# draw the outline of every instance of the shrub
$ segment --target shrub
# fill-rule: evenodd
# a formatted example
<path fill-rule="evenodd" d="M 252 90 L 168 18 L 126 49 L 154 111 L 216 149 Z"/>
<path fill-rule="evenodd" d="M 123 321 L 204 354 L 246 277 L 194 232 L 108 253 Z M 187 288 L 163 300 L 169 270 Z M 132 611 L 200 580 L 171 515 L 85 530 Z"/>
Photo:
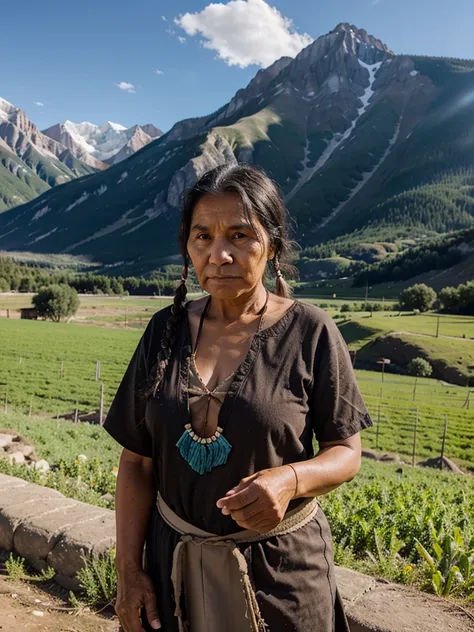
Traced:
<path fill-rule="evenodd" d="M 2 277 L 0 277 L 0 292 L 8 292 L 10 289 L 10 285 L 6 279 Z"/>
<path fill-rule="evenodd" d="M 424 359 L 420 357 L 415 358 L 409 363 L 408 368 L 410 375 L 417 377 L 429 377 L 432 373 L 432 367 L 429 362 Z"/>
<path fill-rule="evenodd" d="M 341 313 L 343 313 L 352 312 L 352 308 L 350 304 L 343 304 L 340 309 Z"/>
<path fill-rule="evenodd" d="M 437 297 L 435 291 L 430 287 L 425 284 L 416 284 L 402 291 L 399 297 L 400 309 L 408 311 L 418 309 L 422 312 L 425 312 L 431 309 Z"/>
<path fill-rule="evenodd" d="M 57 322 L 67 318 L 76 314 L 79 306 L 79 298 L 76 290 L 65 284 L 52 285 L 42 290 L 33 297 L 33 303 L 39 316 Z"/>

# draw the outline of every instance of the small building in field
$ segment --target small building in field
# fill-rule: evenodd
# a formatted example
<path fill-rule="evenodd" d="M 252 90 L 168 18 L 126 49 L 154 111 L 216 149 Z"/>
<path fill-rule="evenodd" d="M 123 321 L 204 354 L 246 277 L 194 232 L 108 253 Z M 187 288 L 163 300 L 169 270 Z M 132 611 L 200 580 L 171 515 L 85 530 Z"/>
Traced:
<path fill-rule="evenodd" d="M 21 308 L 20 311 L 21 315 L 21 319 L 37 320 L 38 316 L 37 312 L 35 308 Z"/>

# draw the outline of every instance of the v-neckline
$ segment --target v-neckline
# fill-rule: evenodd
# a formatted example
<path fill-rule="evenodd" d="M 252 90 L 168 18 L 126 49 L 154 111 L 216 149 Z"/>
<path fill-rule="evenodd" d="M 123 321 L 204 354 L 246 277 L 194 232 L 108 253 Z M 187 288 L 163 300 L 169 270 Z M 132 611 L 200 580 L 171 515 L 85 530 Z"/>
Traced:
<path fill-rule="evenodd" d="M 223 415 L 225 411 L 229 406 L 244 379 L 248 373 L 247 368 L 253 364 L 252 356 L 255 356 L 260 342 L 260 334 L 267 330 L 264 329 L 260 332 L 256 332 L 253 336 L 251 343 L 245 355 L 235 371 L 216 387 L 233 377 L 222 402 L 217 415 L 217 426 L 223 429 L 225 422 Z M 181 383 L 183 387 L 185 407 L 187 412 L 188 419 L 187 423 L 192 423 L 192 419 L 190 407 L 190 400 L 188 391 L 189 385 L 189 364 L 192 360 L 193 351 L 192 336 L 188 312 L 185 318 L 186 324 L 187 344 L 183 345 L 184 356 L 182 359 Z M 197 376 L 208 392 L 211 392 L 205 384 L 199 374 L 195 364 Z"/>
<path fill-rule="evenodd" d="M 218 426 L 224 428 L 225 422 L 231 411 L 231 403 L 248 375 L 260 348 L 260 344 L 261 340 L 279 331 L 286 321 L 293 313 L 299 304 L 296 299 L 292 304 L 276 322 L 269 326 L 254 334 L 249 349 L 234 373 L 233 378 L 226 393 L 218 412 L 217 418 Z M 193 341 L 188 311 L 186 308 L 185 319 L 185 326 L 186 338 L 183 342 L 181 357 L 181 364 L 179 373 L 180 381 L 181 400 L 186 410 L 187 418 L 187 423 L 192 423 L 188 390 L 189 386 L 189 365 L 193 351 Z M 224 420 L 224 415 L 228 407 L 229 410 Z"/>

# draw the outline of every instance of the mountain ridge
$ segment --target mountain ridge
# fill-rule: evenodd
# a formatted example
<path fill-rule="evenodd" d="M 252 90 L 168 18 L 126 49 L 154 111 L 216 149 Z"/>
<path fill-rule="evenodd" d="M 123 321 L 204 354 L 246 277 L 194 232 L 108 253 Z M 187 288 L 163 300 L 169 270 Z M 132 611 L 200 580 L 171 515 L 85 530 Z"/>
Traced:
<path fill-rule="evenodd" d="M 179 202 L 183 189 L 212 167 L 225 163 L 250 162 L 264 167 L 280 185 L 296 227 L 296 237 L 304 248 L 331 240 L 335 243 L 390 241 L 412 235 L 421 238 L 474 226 L 474 162 L 465 133 L 474 123 L 474 104 L 462 98 L 474 88 L 474 63 L 395 55 L 386 45 L 363 30 L 342 22 L 336 29 L 314 41 L 293 59 L 285 57 L 257 73 L 250 83 L 213 114 L 177 122 L 172 129 L 120 163 L 105 171 L 44 194 L 34 202 L 0 215 L 0 249 L 83 254 L 108 264 L 122 262 L 125 271 L 145 272 L 160 264 L 177 260 L 174 236 L 177 227 Z"/>

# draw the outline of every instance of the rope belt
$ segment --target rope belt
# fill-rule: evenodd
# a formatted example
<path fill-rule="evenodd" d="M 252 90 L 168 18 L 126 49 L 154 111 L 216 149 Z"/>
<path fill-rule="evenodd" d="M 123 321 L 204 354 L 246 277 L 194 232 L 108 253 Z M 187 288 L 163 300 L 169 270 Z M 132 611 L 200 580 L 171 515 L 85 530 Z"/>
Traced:
<path fill-rule="evenodd" d="M 176 606 L 175 615 L 178 619 L 180 632 L 264 632 L 267 628 L 261 616 L 255 593 L 249 577 L 247 561 L 237 545 L 262 541 L 274 536 L 290 534 L 307 525 L 317 513 L 319 504 L 317 499 L 308 499 L 295 509 L 287 513 L 282 522 L 270 532 L 261 534 L 248 530 L 225 536 L 217 536 L 197 528 L 176 515 L 158 493 L 157 508 L 164 521 L 182 536 L 173 554 L 172 579 Z M 186 616 L 184 616 L 181 605 L 183 595 L 186 603 Z"/>

